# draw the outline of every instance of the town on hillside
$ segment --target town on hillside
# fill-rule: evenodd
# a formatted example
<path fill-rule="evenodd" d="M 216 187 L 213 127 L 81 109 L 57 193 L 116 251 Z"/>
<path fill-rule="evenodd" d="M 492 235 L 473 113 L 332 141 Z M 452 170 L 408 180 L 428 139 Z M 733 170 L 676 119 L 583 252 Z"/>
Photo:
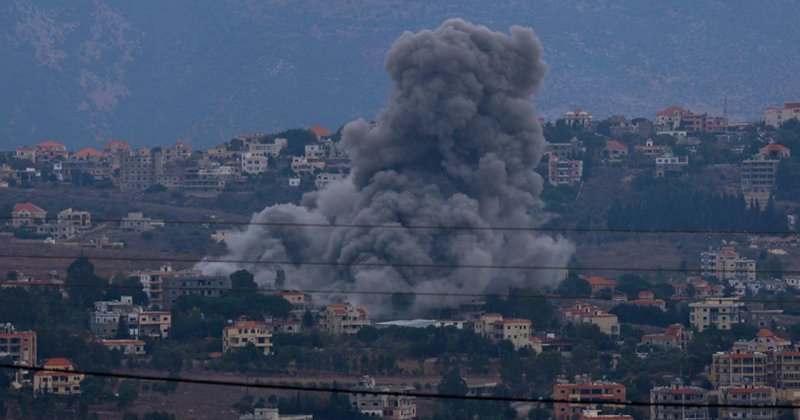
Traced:
<path fill-rule="evenodd" d="M 459 302 L 409 315 L 415 291 L 391 293 L 391 308 L 372 312 L 358 294 L 302 289 L 285 261 L 277 264 L 274 278 L 262 279 L 246 268 L 211 274 L 197 269 L 197 262 L 224 256 L 228 245 L 249 223 L 253 214 L 274 203 L 295 203 L 350 176 L 350 160 L 340 142 L 343 133 L 322 127 L 240 135 L 203 150 L 181 141 L 141 148 L 118 139 L 72 151 L 54 139 L 31 139 L 30 146 L 0 152 L 0 210 L 2 217 L 0 264 L 0 418 L 91 418 L 89 412 L 125 419 L 196 418 L 285 419 L 338 418 L 431 419 L 468 418 L 493 419 L 783 419 L 800 418 L 800 364 L 800 232 L 796 232 L 800 200 L 800 102 L 787 102 L 781 107 L 766 107 L 762 121 L 738 122 L 673 105 L 649 116 L 595 118 L 590 111 L 575 107 L 553 122 L 540 120 L 546 144 L 537 171 L 543 181 L 541 227 L 570 239 L 576 250 L 559 284 L 515 288 L 486 296 L 462 296 Z M 243 387 L 217 386 L 168 379 L 191 378 L 209 381 L 231 381 L 247 377 Z M 347 389 L 333 394 L 298 392 L 299 387 Z M 428 399 L 423 393 L 475 398 Z M 91 373 L 114 372 L 132 375 L 117 379 Z M 266 388 L 258 384 L 281 384 L 292 389 Z M 163 380 L 137 380 L 134 375 L 155 376 Z"/>

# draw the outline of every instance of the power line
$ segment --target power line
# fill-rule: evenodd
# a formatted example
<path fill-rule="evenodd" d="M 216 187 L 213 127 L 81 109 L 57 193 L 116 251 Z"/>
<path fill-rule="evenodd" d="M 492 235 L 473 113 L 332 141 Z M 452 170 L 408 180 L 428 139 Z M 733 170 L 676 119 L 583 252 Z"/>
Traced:
<path fill-rule="evenodd" d="M 644 228 L 632 228 L 628 229 L 593 227 L 538 227 L 516 226 L 478 226 L 456 225 L 412 225 L 400 223 L 394 224 L 338 223 L 265 222 L 252 221 L 192 220 L 169 219 L 157 219 L 160 223 L 175 225 L 246 226 L 308 228 L 339 228 L 362 229 L 392 229 L 425 230 L 480 231 L 519 231 L 560 233 L 558 232 L 581 233 L 660 234 L 696 234 L 719 235 L 794 235 L 799 233 L 787 230 L 704 229 Z M 121 218 L 107 218 L 103 219 L 93 218 L 92 223 L 121 223 L 125 220 Z M 0 220 L 14 220 L 9 216 L 0 216 Z M 45 221 L 58 221 L 54 217 Z"/>
<path fill-rule="evenodd" d="M 300 385 L 274 384 L 256 382 L 226 381 L 208 379 L 162 376 L 81 370 L 73 370 L 68 373 L 99 377 L 154 381 L 220 386 L 243 387 L 277 390 L 304 392 L 362 394 L 377 396 L 410 397 L 426 399 L 437 399 L 494 402 L 524 402 L 544 404 L 563 404 L 594 405 L 598 404 L 617 405 L 637 407 L 654 407 L 731 408 L 760 409 L 798 409 L 800 405 L 784 404 L 770 404 L 704 403 L 657 401 L 629 401 L 619 402 L 600 399 L 587 399 L 579 400 L 548 398 L 512 397 L 500 396 L 477 396 L 434 393 L 425 393 L 413 391 L 396 391 L 365 389 L 353 389 L 333 387 L 316 387 Z M 47 372 L 66 373 L 62 370 L 50 369 L 43 367 L 31 367 L 0 363 L 0 368 L 5 368 L 19 370 L 28 370 L 36 372 Z"/>
<path fill-rule="evenodd" d="M 86 258 L 97 260 L 117 261 L 152 262 L 166 262 L 199 263 L 203 262 L 214 263 L 247 264 L 258 265 L 262 264 L 307 266 L 358 267 L 388 267 L 411 268 L 446 269 L 462 269 L 523 270 L 568 270 L 618 272 L 622 271 L 633 272 L 667 272 L 700 273 L 710 270 L 687 268 L 662 268 L 610 267 L 580 267 L 537 265 L 504 265 L 482 264 L 452 264 L 388 262 L 350 262 L 328 261 L 299 261 L 271 259 L 256 260 L 236 259 L 225 259 L 172 257 L 168 258 L 162 257 L 139 256 L 135 257 L 119 256 L 86 256 Z M 0 254 L 0 259 L 7 258 L 34 259 L 75 259 L 81 256 L 55 255 L 51 256 L 34 254 L 7 254 Z M 740 273 L 752 272 L 766 274 L 800 274 L 800 270 L 794 270 L 776 269 L 772 270 L 758 269 L 754 270 L 740 269 L 732 269 L 725 272 Z"/>

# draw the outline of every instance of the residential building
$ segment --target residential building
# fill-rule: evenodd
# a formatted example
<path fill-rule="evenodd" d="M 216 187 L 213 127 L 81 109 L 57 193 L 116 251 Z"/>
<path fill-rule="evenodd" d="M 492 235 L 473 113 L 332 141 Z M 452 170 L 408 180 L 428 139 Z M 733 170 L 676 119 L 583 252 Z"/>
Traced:
<path fill-rule="evenodd" d="M 57 224 L 66 224 L 73 225 L 80 229 L 86 229 L 91 227 L 91 213 L 87 211 L 77 211 L 70 208 L 63 210 L 57 214 Z"/>
<path fill-rule="evenodd" d="M 646 334 L 642 336 L 642 344 L 654 346 L 659 346 L 677 348 L 683 350 L 687 348 L 688 344 L 691 340 L 693 335 L 692 331 L 688 330 L 681 324 L 672 324 L 666 328 L 666 332 L 659 334 Z"/>
<path fill-rule="evenodd" d="M 475 333 L 489 339 L 494 343 L 498 343 L 504 340 L 511 342 L 515 349 L 531 346 L 531 321 L 526 319 L 505 319 L 499 314 L 491 313 L 481 315 L 479 319 L 475 322 Z"/>
<path fill-rule="evenodd" d="M 266 324 L 262 322 L 251 321 L 244 318 L 239 318 L 233 325 L 229 325 L 224 328 L 222 337 L 223 353 L 227 353 L 247 346 L 251 344 L 259 350 L 265 355 L 270 355 L 272 346 L 271 339 L 272 335 Z"/>
<path fill-rule="evenodd" d="M 41 225 L 46 223 L 46 216 L 47 212 L 45 210 L 30 202 L 20 203 L 15 204 L 12 213 L 12 219 L 11 226 L 15 228 L 30 226 Z"/>
<path fill-rule="evenodd" d="M 577 378 L 573 384 L 561 379 L 554 385 L 553 394 L 553 399 L 560 401 L 566 400 L 570 402 L 558 402 L 554 404 L 554 418 L 557 420 L 571 420 L 575 415 L 579 415 L 582 410 L 593 408 L 585 403 L 579 404 L 583 400 L 601 401 L 595 407 L 600 408 L 606 407 L 613 408 L 623 406 L 613 403 L 624 403 L 626 400 L 626 390 L 624 385 L 618 383 L 602 381 L 592 381 L 585 375 Z"/>
<path fill-rule="evenodd" d="M 150 150 L 142 148 L 137 150 L 130 150 L 120 153 L 120 174 L 117 181 L 121 191 L 126 192 L 141 192 L 155 183 L 155 164 Z"/>
<path fill-rule="evenodd" d="M 712 325 L 721 330 L 730 330 L 733 325 L 740 323 L 740 311 L 745 304 L 736 300 L 736 298 L 721 298 L 707 298 L 703 301 L 690 303 L 690 323 L 692 327 L 701 332 Z"/>
<path fill-rule="evenodd" d="M 650 390 L 650 403 L 661 403 L 665 405 L 650 405 L 650 420 L 681 420 L 685 419 L 702 420 L 710 419 L 708 407 L 703 406 L 709 403 L 708 391 L 700 387 L 688 386 L 684 386 L 679 382 L 675 382 L 669 386 L 655 387 Z"/>
<path fill-rule="evenodd" d="M 670 147 L 667 145 L 656 145 L 652 139 L 647 139 L 644 145 L 639 145 L 641 144 L 634 145 L 634 152 L 648 157 L 654 157 L 662 155 L 670 151 Z"/>
<path fill-rule="evenodd" d="M 581 276 L 581 278 L 589 284 L 592 292 L 592 296 L 596 296 L 600 293 L 606 291 L 611 294 L 615 292 L 616 282 L 614 279 L 609 279 L 599 276 Z"/>
<path fill-rule="evenodd" d="M 142 356 L 146 354 L 145 345 L 145 341 L 137 339 L 100 339 L 100 344 L 110 350 L 114 350 L 121 351 L 126 356 Z"/>
<path fill-rule="evenodd" d="M 730 386 L 759 385 L 768 385 L 771 381 L 771 363 L 768 355 L 760 352 L 740 352 L 718 352 L 712 355 L 712 362 L 709 373 L 709 381 L 717 388 Z"/>
<path fill-rule="evenodd" d="M 380 395 L 369 392 L 382 391 L 399 393 L 405 391 L 413 390 L 413 387 L 395 387 L 386 385 L 382 386 L 376 385 L 374 379 L 370 376 L 364 376 L 360 378 L 356 391 L 368 391 L 366 392 L 358 392 L 350 394 L 349 399 L 351 406 L 353 410 L 365 415 L 378 417 L 389 420 L 406 420 L 415 419 L 417 415 L 415 400 L 414 396 L 396 395 Z"/>
<path fill-rule="evenodd" d="M 246 174 L 255 175 L 263 173 L 267 171 L 269 166 L 269 159 L 267 156 L 266 152 L 247 152 L 242 154 L 241 159 L 242 173 Z"/>
<path fill-rule="evenodd" d="M 72 372 L 75 370 L 73 365 L 69 360 L 62 358 L 54 358 L 44 361 L 43 368 L 48 370 L 36 372 L 33 378 L 33 392 L 34 396 L 39 396 L 43 394 L 70 395 L 81 394 L 81 383 L 84 378 L 83 374 Z"/>
<path fill-rule="evenodd" d="M 321 314 L 322 322 L 321 326 L 324 332 L 340 335 L 341 334 L 350 335 L 355 334 L 363 327 L 371 325 L 368 311 L 364 308 L 351 305 L 350 303 L 345 302 L 343 303 L 336 303 L 327 305 Z"/>
<path fill-rule="evenodd" d="M 776 352 L 773 356 L 775 379 L 774 386 L 777 388 L 779 396 L 782 400 L 797 401 L 800 397 L 800 351 L 794 349 Z"/>
<path fill-rule="evenodd" d="M 766 127 L 778 128 L 785 122 L 791 119 L 800 120 L 800 102 L 786 102 L 783 108 L 779 108 L 771 107 L 766 109 L 764 117 Z"/>
<path fill-rule="evenodd" d="M 144 216 L 142 212 L 129 212 L 127 216 L 121 219 L 120 225 L 120 229 L 129 231 L 142 232 L 165 226 L 165 221 L 158 219 L 154 219 Z"/>
<path fill-rule="evenodd" d="M 554 333 L 549 333 L 544 337 L 531 337 L 530 342 L 530 348 L 537 354 L 549 351 L 557 352 L 566 357 L 570 355 L 575 344 L 573 340 L 555 337 Z"/>
<path fill-rule="evenodd" d="M 780 413 L 776 410 L 765 406 L 776 404 L 776 392 L 774 388 L 767 386 L 762 386 L 754 384 L 746 384 L 748 385 L 720 387 L 719 392 L 719 398 L 720 408 L 719 414 L 720 418 L 729 419 L 752 419 L 756 420 L 777 419 Z"/>
<path fill-rule="evenodd" d="M 776 143 L 771 143 L 759 149 L 759 153 L 768 159 L 779 160 L 791 157 L 790 149 Z"/>
<path fill-rule="evenodd" d="M 19 160 L 26 160 L 32 163 L 36 163 L 36 148 L 26 147 L 16 148 L 14 155 L 14 159 Z"/>
<path fill-rule="evenodd" d="M 231 282 L 229 277 L 225 276 L 214 276 L 181 274 L 170 276 L 164 276 L 161 278 L 163 291 L 162 306 L 161 310 L 170 311 L 174 303 L 180 296 L 189 295 L 197 295 L 217 298 L 227 290 L 231 290 Z"/>
<path fill-rule="evenodd" d="M 756 263 L 754 260 L 741 256 L 734 247 L 724 247 L 716 249 L 710 249 L 701 253 L 701 276 L 713 277 L 721 281 L 727 281 L 740 280 L 747 283 L 756 281 Z"/>
<path fill-rule="evenodd" d="M 102 338 L 112 338 L 120 334 L 119 327 L 123 326 L 128 329 L 125 334 L 134 338 L 147 337 L 158 339 L 168 338 L 171 326 L 171 313 L 162 311 L 146 311 L 142 306 L 134 304 L 131 296 L 122 296 L 118 301 L 101 301 L 95 302 L 95 309 L 90 318 L 90 328 L 95 337 Z"/>
<path fill-rule="evenodd" d="M 628 147 L 622 143 L 616 140 L 606 140 L 604 146 L 602 150 L 602 155 L 604 160 L 610 162 L 619 162 L 628 155 Z"/>
<path fill-rule="evenodd" d="M 733 345 L 733 351 L 748 352 L 758 352 L 770 355 L 782 351 L 793 350 L 794 348 L 791 341 L 777 336 L 769 329 L 763 328 L 758 331 L 755 338 L 751 340 L 742 340 L 736 341 Z"/>
<path fill-rule="evenodd" d="M 31 367 L 36 366 L 37 362 L 37 335 L 35 331 L 17 331 L 11 323 L 0 324 L 0 356 L 10 357 L 12 362 Z"/>
<path fill-rule="evenodd" d="M 687 166 L 688 168 L 688 156 L 680 157 L 668 152 L 655 158 L 655 176 L 658 178 L 662 178 L 682 173 Z"/>
<path fill-rule="evenodd" d="M 653 292 L 648 291 L 642 291 L 638 293 L 637 299 L 631 301 L 628 303 L 638 306 L 649 307 L 653 307 L 665 311 L 666 307 L 665 301 L 661 299 L 656 299 Z"/>
<path fill-rule="evenodd" d="M 547 142 L 545 148 L 545 154 L 552 156 L 556 156 L 557 158 L 566 160 L 577 159 L 584 153 L 585 149 L 580 141 L 574 136 L 569 142 L 563 143 L 553 143 Z"/>
<path fill-rule="evenodd" d="M 171 326 L 171 313 L 164 311 L 143 311 L 138 312 L 132 335 L 135 337 L 148 337 L 156 339 L 164 339 L 169 337 Z"/>
<path fill-rule="evenodd" d="M 567 125 L 572 126 L 576 124 L 585 126 L 592 121 L 593 117 L 589 112 L 580 108 L 576 108 L 571 111 L 567 111 L 564 115 L 564 121 Z"/>
<path fill-rule="evenodd" d="M 143 290 L 147 295 L 151 308 L 162 308 L 163 302 L 163 285 L 162 278 L 165 276 L 172 276 L 182 274 L 190 274 L 199 275 L 203 273 L 192 270 L 174 271 L 170 263 L 163 264 L 156 270 L 145 270 L 135 271 L 129 274 L 130 277 L 136 277 L 143 286 Z"/>
<path fill-rule="evenodd" d="M 595 325 L 605 334 L 618 338 L 620 331 L 620 326 L 616 315 L 610 314 L 597 306 L 581 302 L 576 302 L 573 306 L 559 310 L 562 322 L 569 323 L 585 323 Z"/>
<path fill-rule="evenodd" d="M 331 173 L 323 172 L 325 173 L 320 173 L 316 175 L 315 184 L 316 189 L 323 189 L 329 184 L 336 181 L 344 179 L 346 176 L 346 174 L 340 173 Z"/>
<path fill-rule="evenodd" d="M 759 328 L 773 328 L 778 325 L 785 324 L 786 317 L 783 309 L 765 309 L 763 303 L 748 303 L 741 313 L 742 321 L 747 324 Z"/>
<path fill-rule="evenodd" d="M 583 160 L 577 160 L 561 159 L 552 153 L 548 160 L 548 182 L 553 186 L 567 185 L 571 186 L 580 183 L 583 175 Z"/>
<path fill-rule="evenodd" d="M 748 206 L 757 204 L 763 209 L 767 206 L 772 192 L 775 188 L 777 171 L 779 160 L 769 159 L 760 154 L 756 154 L 752 158 L 745 160 L 741 163 L 741 190 Z"/>
<path fill-rule="evenodd" d="M 68 153 L 66 146 L 60 143 L 49 140 L 39 143 L 36 147 L 36 160 L 39 162 L 52 162 L 56 160 L 66 160 Z"/>
<path fill-rule="evenodd" d="M 593 419 L 604 420 L 631 420 L 635 419 L 632 416 L 624 414 L 604 414 L 599 410 L 585 409 L 581 411 L 578 420 L 589 420 Z"/>
<path fill-rule="evenodd" d="M 679 106 L 671 106 L 656 113 L 656 126 L 661 130 L 673 131 L 674 130 L 684 130 L 691 133 L 700 132 L 714 133 L 723 132 L 728 128 L 728 121 L 727 117 L 710 117 L 707 113 L 700 114 L 694 113 Z"/>
<path fill-rule="evenodd" d="M 239 420 L 313 420 L 313 415 L 295 414 L 281 415 L 278 408 L 254 408 L 254 412 L 239 416 Z"/>

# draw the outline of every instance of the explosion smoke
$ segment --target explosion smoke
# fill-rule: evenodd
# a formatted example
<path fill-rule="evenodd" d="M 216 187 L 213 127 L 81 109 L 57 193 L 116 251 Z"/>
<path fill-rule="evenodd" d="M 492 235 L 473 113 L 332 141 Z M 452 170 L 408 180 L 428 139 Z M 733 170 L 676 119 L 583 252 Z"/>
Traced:
<path fill-rule="evenodd" d="M 373 124 L 359 119 L 344 126 L 341 144 L 352 161 L 350 176 L 304 196 L 301 206 L 285 204 L 268 207 L 253 217 L 253 222 L 375 225 L 503 227 L 532 227 L 542 222 L 540 195 L 543 181 L 534 171 L 542 156 L 545 144 L 531 99 L 548 69 L 541 58 L 542 48 L 531 29 L 514 26 L 507 35 L 454 18 L 432 31 L 406 32 L 394 43 L 386 58 L 385 69 L 394 84 L 387 104 Z M 551 270 L 498 270 L 494 269 L 338 266 L 304 266 L 301 262 L 314 261 L 411 264 L 565 266 L 574 250 L 570 241 L 526 231 L 356 228 L 344 227 L 281 227 L 253 225 L 229 238 L 229 258 L 240 260 L 289 260 L 298 264 L 285 267 L 289 288 L 332 290 L 331 297 L 347 297 L 347 290 L 418 292 L 506 293 L 509 287 L 552 287 L 565 273 Z M 230 272 L 238 268 L 250 269 L 260 282 L 271 282 L 278 267 L 263 264 L 231 265 L 208 263 L 201 265 L 206 272 Z M 349 299 L 378 313 L 391 311 L 387 296 L 353 295 Z M 445 303 L 442 298 L 416 298 L 413 309 L 418 310 Z"/>

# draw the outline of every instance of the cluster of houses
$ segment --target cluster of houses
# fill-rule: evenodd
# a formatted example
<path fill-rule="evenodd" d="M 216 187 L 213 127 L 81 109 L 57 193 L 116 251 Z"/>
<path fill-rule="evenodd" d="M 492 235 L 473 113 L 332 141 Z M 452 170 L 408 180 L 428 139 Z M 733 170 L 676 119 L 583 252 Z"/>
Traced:
<path fill-rule="evenodd" d="M 124 192 L 138 193 L 159 186 L 171 190 L 181 191 L 188 196 L 215 197 L 230 183 L 243 181 L 249 176 L 255 176 L 276 168 L 277 159 L 288 148 L 288 140 L 283 138 L 270 139 L 258 133 L 236 136 L 232 142 L 218 145 L 205 150 L 194 152 L 186 142 L 178 141 L 170 145 L 149 148 L 135 148 L 123 140 L 111 140 L 104 145 L 103 150 L 88 148 L 77 151 L 69 151 L 65 145 L 51 140 L 42 142 L 33 147 L 21 147 L 14 151 L 13 158 L 29 166 L 17 170 L 8 165 L 0 166 L 0 179 L 3 185 L 28 183 L 42 178 L 42 164 L 50 171 L 56 181 L 83 183 L 87 177 L 94 182 L 103 181 L 110 182 Z M 317 143 L 306 145 L 303 156 L 288 156 L 293 176 L 289 180 L 289 186 L 299 186 L 301 176 L 316 176 L 315 185 L 320 188 L 337 179 L 344 177 L 349 170 L 349 161 L 331 138 L 333 133 L 318 125 L 310 129 L 317 139 Z"/>

